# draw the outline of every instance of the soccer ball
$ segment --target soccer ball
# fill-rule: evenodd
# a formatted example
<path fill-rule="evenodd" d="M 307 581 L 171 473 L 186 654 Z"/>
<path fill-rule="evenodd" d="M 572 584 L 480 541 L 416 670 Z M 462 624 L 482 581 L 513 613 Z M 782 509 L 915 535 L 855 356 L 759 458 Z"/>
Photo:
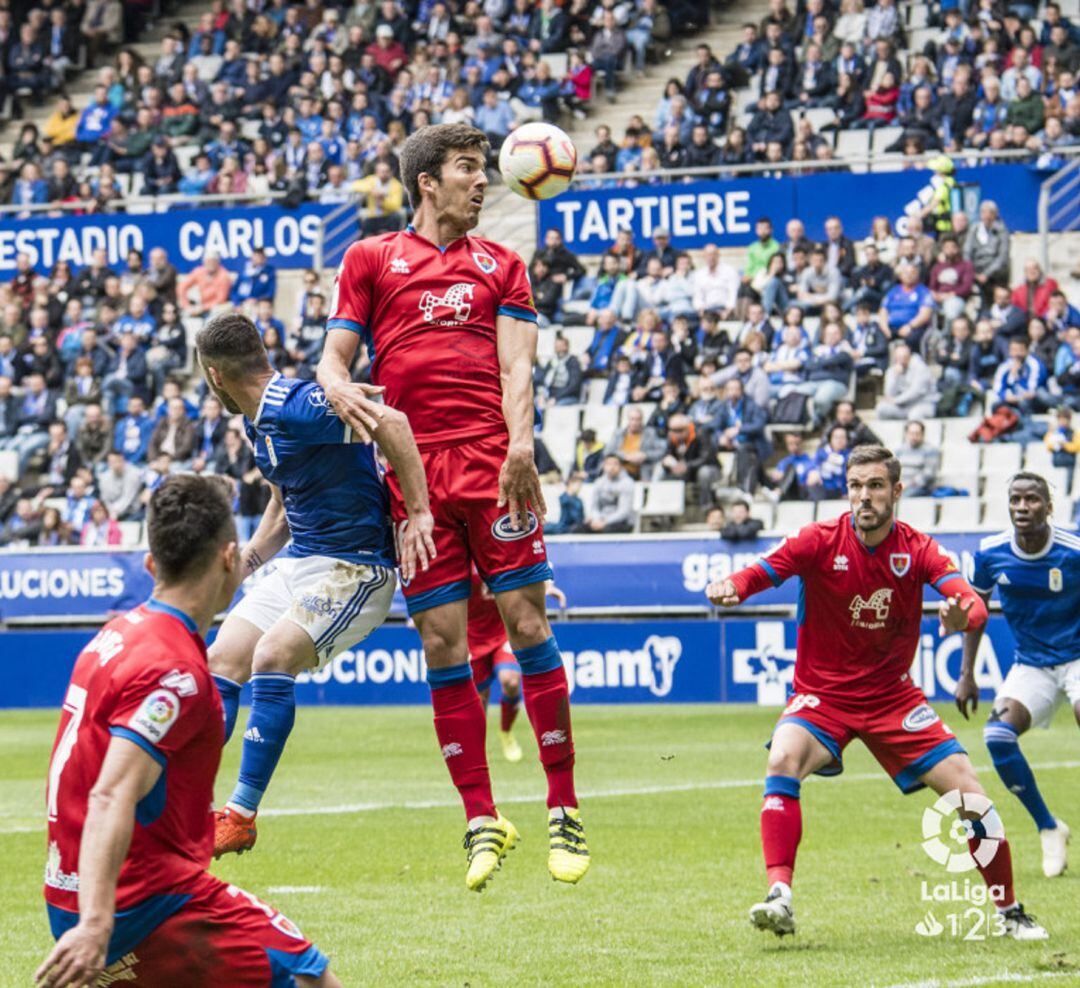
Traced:
<path fill-rule="evenodd" d="M 504 140 L 499 157 L 499 168 L 506 186 L 519 195 L 534 200 L 549 199 L 565 191 L 573 176 L 577 161 L 577 152 L 570 138 L 559 128 L 547 123 L 533 122 L 518 127 Z"/>

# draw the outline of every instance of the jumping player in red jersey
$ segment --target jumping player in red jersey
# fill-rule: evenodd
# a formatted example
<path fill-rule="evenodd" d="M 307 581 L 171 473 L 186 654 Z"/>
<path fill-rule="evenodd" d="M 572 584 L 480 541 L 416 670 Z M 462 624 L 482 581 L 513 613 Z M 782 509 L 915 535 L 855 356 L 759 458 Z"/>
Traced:
<path fill-rule="evenodd" d="M 78 657 L 65 698 L 47 779 L 48 851 L 44 890 L 55 946 L 36 973 L 38 985 L 83 987 L 103 983 L 127 983 L 155 988 L 279 988 L 341 988 L 326 959 L 286 917 L 248 893 L 208 874 L 214 839 L 213 786 L 224 738 L 223 708 L 210 674 L 202 635 L 235 594 L 242 575 L 229 492 L 221 480 L 180 475 L 165 481 L 150 498 L 148 527 L 154 594 L 145 604 L 105 625 Z"/>
<path fill-rule="evenodd" d="M 1019 940 L 1045 939 L 1048 933 L 1026 914 L 1014 894 L 1010 849 L 995 808 L 989 804 L 966 752 L 908 676 L 919 640 L 924 585 L 929 584 L 945 597 L 938 611 L 944 634 L 982 627 L 987 619 L 986 607 L 935 540 L 893 517 L 902 490 L 899 461 L 881 446 L 860 446 L 851 454 L 846 471 L 851 511 L 832 521 L 806 526 L 749 567 L 705 590 L 712 604 L 728 608 L 793 576 L 801 578 L 794 694 L 778 722 L 770 744 L 760 828 L 770 891 L 766 899 L 749 910 L 752 924 L 780 935 L 794 932 L 791 881 L 801 830 L 800 784 L 809 774 L 836 775 L 842 771 L 842 750 L 858 736 L 904 794 L 928 786 L 941 795 L 955 791 L 980 803 L 981 813 L 964 811 L 973 834 L 968 846 L 999 910 L 1001 931 Z M 995 852 L 989 856 L 979 843 L 986 840 Z"/>
<path fill-rule="evenodd" d="M 548 781 L 549 871 L 556 880 L 576 883 L 588 870 L 589 856 L 574 789 L 574 756 L 568 688 L 562 657 L 546 616 L 544 584 L 551 575 L 541 528 L 545 507 L 534 460 L 532 371 L 538 322 L 523 261 L 512 249 L 468 235 L 479 219 L 487 184 L 485 168 L 489 145 L 483 133 L 464 124 L 422 127 L 408 139 L 401 152 L 401 176 L 415 210 L 414 225 L 404 231 L 366 239 L 350 246 L 337 277 L 318 378 L 337 414 L 363 436 L 377 410 L 368 387 L 351 382 L 350 373 L 362 341 L 366 344 L 374 385 L 385 390 L 388 401 L 408 416 L 425 464 L 431 500 L 434 529 L 436 557 L 402 589 L 424 643 L 438 742 L 466 812 L 467 888 L 481 890 L 518 836 L 514 826 L 498 813 L 492 794 L 485 749 L 486 717 L 468 663 L 467 616 L 473 562 L 495 597 L 521 672 L 524 699 Z M 391 512 L 399 533 L 419 521 L 390 472 Z"/>

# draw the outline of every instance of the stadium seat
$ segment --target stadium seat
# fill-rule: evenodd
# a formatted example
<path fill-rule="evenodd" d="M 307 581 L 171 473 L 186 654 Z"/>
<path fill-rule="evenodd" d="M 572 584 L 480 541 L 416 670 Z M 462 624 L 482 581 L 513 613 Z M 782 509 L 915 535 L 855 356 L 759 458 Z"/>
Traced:
<path fill-rule="evenodd" d="M 902 136 L 903 132 L 903 128 L 898 126 L 893 127 L 884 127 L 878 128 L 873 132 L 871 144 L 873 150 L 877 153 L 884 152 L 886 148 L 890 146 Z"/>
<path fill-rule="evenodd" d="M 563 328 L 562 333 L 569 343 L 571 353 L 578 356 L 584 354 L 587 350 L 594 334 L 594 330 L 586 326 L 572 326 Z"/>
<path fill-rule="evenodd" d="M 542 364 L 547 362 L 554 354 L 554 347 L 556 332 L 549 328 L 539 331 L 537 339 L 537 351 L 536 358 L 538 362 Z"/>
<path fill-rule="evenodd" d="M 850 508 L 849 501 L 836 499 L 817 502 L 816 506 L 815 517 L 815 521 L 826 521 L 834 519 L 838 517 Z"/>
<path fill-rule="evenodd" d="M 977 497 L 979 493 L 979 477 L 973 460 L 969 462 L 962 457 L 948 456 L 943 450 L 942 463 L 946 466 L 959 464 L 961 468 L 941 471 L 936 481 L 939 487 L 948 487 L 961 491 L 966 491 L 968 496 Z M 970 457 L 970 451 L 964 451 L 966 455 Z"/>
<path fill-rule="evenodd" d="M 836 116 L 835 111 L 831 108 L 823 107 L 806 109 L 803 114 L 810 123 L 815 133 L 819 132 L 822 126 L 832 122 Z"/>
<path fill-rule="evenodd" d="M 926 4 L 916 3 L 909 6 L 907 12 L 907 26 L 911 29 L 918 29 L 928 27 L 929 8 Z"/>
<path fill-rule="evenodd" d="M 6 478 L 13 483 L 17 481 L 19 476 L 19 468 L 18 454 L 12 450 L 4 450 L 0 452 L 0 475 Z"/>
<path fill-rule="evenodd" d="M 248 141 L 255 141 L 260 135 L 262 125 L 260 120 L 242 120 L 240 126 L 240 133 L 243 138 Z"/>
<path fill-rule="evenodd" d="M 938 503 L 936 499 L 928 497 L 901 498 L 898 508 L 898 515 L 901 520 L 924 532 L 935 528 L 937 520 Z"/>
<path fill-rule="evenodd" d="M 963 532 L 968 531 L 977 526 L 980 513 L 980 503 L 978 497 L 951 497 L 939 499 L 939 510 L 936 529 L 942 532 Z"/>
<path fill-rule="evenodd" d="M 126 548 L 132 548 L 140 545 L 142 537 L 142 523 L 138 521 L 122 521 L 118 523 L 121 533 L 122 540 L 121 545 Z"/>
<path fill-rule="evenodd" d="M 908 47 L 914 53 L 921 54 L 926 46 L 927 42 L 934 41 L 940 32 L 938 28 L 925 27 L 923 28 L 917 28 L 908 32 Z"/>
<path fill-rule="evenodd" d="M 679 517 L 684 513 L 686 484 L 680 480 L 656 481 L 647 485 L 638 485 L 638 489 L 644 489 L 644 503 L 641 512 L 642 517 Z"/>
<path fill-rule="evenodd" d="M 1025 448 L 1023 460 L 1023 469 L 1048 476 L 1054 469 L 1051 452 L 1044 444 L 1032 442 Z"/>
<path fill-rule="evenodd" d="M 837 133 L 836 157 L 841 159 L 865 157 L 870 150 L 870 136 L 868 130 L 842 130 Z M 852 172 L 865 172 L 867 168 L 865 162 L 850 165 Z"/>
<path fill-rule="evenodd" d="M 870 428 L 880 439 L 887 448 L 894 450 L 902 444 L 905 424 L 903 421 L 887 420 L 877 420 L 867 423 Z"/>
<path fill-rule="evenodd" d="M 943 426 L 943 442 L 962 444 L 969 449 L 973 448 L 968 437 L 977 427 L 980 421 L 979 417 L 968 417 L 964 418 L 946 418 L 942 420 Z"/>
<path fill-rule="evenodd" d="M 981 470 L 984 476 L 997 475 L 1010 475 L 1021 469 L 1021 463 L 1023 448 L 1019 443 L 991 443 L 982 446 Z"/>
<path fill-rule="evenodd" d="M 595 378 L 587 381 L 585 387 L 585 396 L 584 401 L 586 405 L 599 405 L 603 403 L 603 399 L 607 388 L 607 380 L 602 378 Z"/>
<path fill-rule="evenodd" d="M 903 154 L 897 153 L 889 153 L 887 154 L 876 152 L 873 160 L 871 171 L 876 173 L 885 172 L 898 172 L 904 170 L 905 158 Z"/>
<path fill-rule="evenodd" d="M 600 441 L 607 442 L 611 437 L 617 428 L 619 416 L 619 410 L 618 406 L 588 403 L 584 407 L 582 422 L 582 429 L 593 429 Z"/>
<path fill-rule="evenodd" d="M 573 463 L 577 440 L 576 430 L 572 431 L 558 428 L 552 429 L 545 427 L 542 437 L 548 450 L 563 476 L 567 474 L 572 463 Z"/>
<path fill-rule="evenodd" d="M 1010 526 L 1007 497 L 989 497 L 985 502 L 982 524 L 984 528 L 996 531 L 1006 529 Z"/>
<path fill-rule="evenodd" d="M 925 438 L 925 442 L 933 446 L 941 447 L 942 442 L 943 431 L 942 424 L 942 420 L 938 419 L 927 419 L 923 421 Z"/>
<path fill-rule="evenodd" d="M 776 506 L 774 522 L 775 530 L 784 533 L 790 533 L 814 521 L 814 503 L 805 501 L 781 501 Z"/>
<path fill-rule="evenodd" d="M 1055 514 L 1059 520 L 1063 517 L 1061 509 L 1064 499 L 1070 496 L 1068 469 L 1051 466 L 1048 470 L 1039 471 L 1045 478 L 1051 486 L 1051 494 L 1055 504 Z"/>
<path fill-rule="evenodd" d="M 547 509 L 545 520 L 545 524 L 550 524 L 559 521 L 561 514 L 561 507 L 559 499 L 563 489 L 562 484 L 544 484 L 542 487 L 542 492 Z"/>
<path fill-rule="evenodd" d="M 772 531 L 774 528 L 775 506 L 766 500 L 765 502 L 754 502 L 751 506 L 750 513 L 752 518 L 756 518 L 762 522 L 766 531 Z"/>
<path fill-rule="evenodd" d="M 564 52 L 552 52 L 540 54 L 540 61 L 547 63 L 551 70 L 552 78 L 559 79 L 566 75 L 568 62 L 568 55 Z"/>

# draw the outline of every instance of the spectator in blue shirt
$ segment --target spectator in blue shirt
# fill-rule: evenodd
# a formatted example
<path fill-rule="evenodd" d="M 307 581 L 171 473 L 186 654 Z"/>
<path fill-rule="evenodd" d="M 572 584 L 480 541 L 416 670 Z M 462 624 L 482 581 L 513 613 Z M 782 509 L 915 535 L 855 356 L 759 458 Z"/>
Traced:
<path fill-rule="evenodd" d="M 117 111 L 108 98 L 108 90 L 104 85 L 97 85 L 94 90 L 94 99 L 81 114 L 76 129 L 76 140 L 87 146 L 87 150 L 92 150 L 90 146 L 98 143 L 108 136 Z"/>
<path fill-rule="evenodd" d="M 522 114 L 523 118 L 535 119 L 537 113 L 547 122 L 558 122 L 559 110 L 558 102 L 559 82 L 552 77 L 550 66 L 541 60 L 537 65 L 534 75 L 523 82 L 515 96 L 531 113 Z"/>
<path fill-rule="evenodd" d="M 261 337 L 265 336 L 266 331 L 271 328 L 276 330 L 279 339 L 283 339 L 285 335 L 285 328 L 282 321 L 273 316 L 273 300 L 272 296 L 257 299 L 256 316 L 254 323 Z"/>
<path fill-rule="evenodd" d="M 476 109 L 475 126 L 486 134 L 494 149 L 498 148 L 514 126 L 514 114 L 507 102 L 499 100 L 497 92 L 494 88 L 487 88 L 484 92 L 482 104 Z"/>
<path fill-rule="evenodd" d="M 102 390 L 107 414 L 113 415 L 123 412 L 131 398 L 137 395 L 145 404 L 148 366 L 144 353 L 133 332 L 123 332 L 119 338 L 119 347 L 110 365 L 109 371 L 104 380 Z"/>
<path fill-rule="evenodd" d="M 803 450 L 803 436 L 798 433 L 785 433 L 784 438 L 785 455 L 769 472 L 769 479 L 778 491 L 781 500 L 805 500 L 809 498 L 809 477 L 816 467 L 813 458 Z"/>
<path fill-rule="evenodd" d="M 919 282 L 917 269 L 912 264 L 901 264 L 898 271 L 899 281 L 886 294 L 879 312 L 879 325 L 893 339 L 904 339 L 914 351 L 918 351 L 920 342 L 930 323 L 936 307 L 932 294 L 928 288 Z"/>
<path fill-rule="evenodd" d="M 850 453 L 847 430 L 838 424 L 830 430 L 828 441 L 817 449 L 814 458 L 814 468 L 807 478 L 809 494 L 812 500 L 837 499 L 844 497 L 846 489 L 846 466 Z"/>
<path fill-rule="evenodd" d="M 145 403 L 139 395 L 133 395 L 128 401 L 127 414 L 117 420 L 114 431 L 114 448 L 120 451 L 128 462 L 139 465 L 145 464 L 150 438 L 154 428 L 154 422 L 145 410 Z"/>
<path fill-rule="evenodd" d="M 246 142 L 238 138 L 236 123 L 230 120 L 225 120 L 221 125 L 218 138 L 207 145 L 205 151 L 213 168 L 220 169 L 224 160 L 229 157 L 236 158 L 238 162 L 242 162 L 251 149 Z"/>
<path fill-rule="evenodd" d="M 615 312 L 610 309 L 604 309 L 599 315 L 593 337 L 587 350 L 589 361 L 587 372 L 594 376 L 606 375 L 614 354 L 625 335 L 618 325 Z"/>
<path fill-rule="evenodd" d="M 147 308 L 147 304 L 144 298 L 138 294 L 133 294 L 129 303 L 129 311 L 117 319 L 114 328 L 114 334 L 132 333 L 142 348 L 148 346 L 157 328 L 157 322 Z"/>
<path fill-rule="evenodd" d="M 45 180 L 41 178 L 39 167 L 36 163 L 28 162 L 22 166 L 19 177 L 14 184 L 11 195 L 11 203 L 15 205 L 27 205 L 42 204 L 49 201 L 48 186 Z"/>
<path fill-rule="evenodd" d="M 328 164 L 340 164 L 343 160 L 345 149 L 345 143 L 338 135 L 335 121 L 329 118 L 323 118 L 321 123 L 320 134 L 318 142 L 322 147 Z"/>
<path fill-rule="evenodd" d="M 1046 380 L 1046 370 L 1039 360 L 1030 354 L 1028 342 L 1020 338 L 1014 338 L 1008 344 L 1008 361 L 999 367 L 994 377 L 993 390 L 995 400 L 1008 404 L 1023 415 L 1043 410 L 1037 399 L 1037 392 Z"/>
<path fill-rule="evenodd" d="M 234 284 L 231 293 L 231 301 L 237 305 L 249 300 L 256 301 L 264 299 L 273 300 L 276 292 L 276 272 L 268 263 L 264 247 L 255 247 L 249 260 Z"/>

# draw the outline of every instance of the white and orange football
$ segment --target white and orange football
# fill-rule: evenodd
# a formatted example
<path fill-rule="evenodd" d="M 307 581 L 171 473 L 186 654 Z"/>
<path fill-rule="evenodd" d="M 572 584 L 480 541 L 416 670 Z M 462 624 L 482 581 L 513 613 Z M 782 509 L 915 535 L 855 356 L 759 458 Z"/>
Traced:
<path fill-rule="evenodd" d="M 549 199 L 565 191 L 573 177 L 577 162 L 577 150 L 567 134 L 554 125 L 542 122 L 531 122 L 518 127 L 504 140 L 499 157 L 499 168 L 504 181 L 512 191 L 526 198 L 536 200 Z"/>

